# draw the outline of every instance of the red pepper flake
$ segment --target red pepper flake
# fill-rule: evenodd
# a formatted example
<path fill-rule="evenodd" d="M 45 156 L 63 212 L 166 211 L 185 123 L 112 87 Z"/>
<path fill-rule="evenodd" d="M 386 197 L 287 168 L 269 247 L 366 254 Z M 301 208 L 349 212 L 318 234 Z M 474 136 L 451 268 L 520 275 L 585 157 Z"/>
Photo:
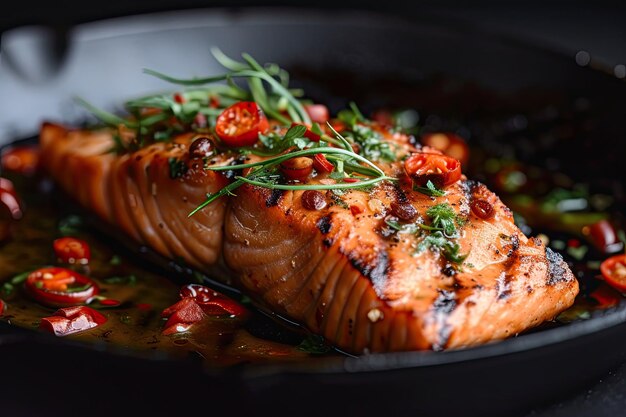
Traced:
<path fill-rule="evenodd" d="M 106 317 L 97 311 L 89 307 L 83 306 L 62 308 L 56 311 L 52 316 L 42 318 L 40 324 L 40 328 L 50 332 L 57 336 L 63 336 L 88 330 L 103 324 L 107 321 Z"/>
<path fill-rule="evenodd" d="M 6 308 L 6 303 L 2 300 L 0 298 L 0 316 L 2 316 L 4 312 L 4 311 Z"/>
<path fill-rule="evenodd" d="M 575 239 L 572 238 L 567 241 L 567 246 L 570 247 L 574 248 L 578 248 L 581 246 L 581 242 L 579 240 Z"/>
<path fill-rule="evenodd" d="M 186 101 L 182 94 L 178 93 L 175 93 L 173 96 L 175 102 L 181 104 L 185 103 Z"/>
<path fill-rule="evenodd" d="M 102 299 L 98 301 L 102 306 L 111 307 L 116 307 L 120 305 L 121 303 L 121 301 L 113 299 Z"/>
<path fill-rule="evenodd" d="M 209 99 L 209 107 L 214 108 L 218 108 L 220 104 L 220 101 L 218 97 L 214 95 L 211 95 Z"/>
<path fill-rule="evenodd" d="M 360 182 L 360 179 L 354 178 L 345 178 L 343 181 L 347 183 L 355 183 Z"/>
<path fill-rule="evenodd" d="M 145 311 L 148 311 L 152 309 L 152 305 L 147 303 L 140 303 L 136 304 L 136 306 L 139 310 Z"/>
<path fill-rule="evenodd" d="M 622 297 L 620 293 L 616 290 L 606 284 L 603 283 L 589 295 L 598 302 L 597 308 L 604 309 L 612 307 L 620 303 Z"/>
<path fill-rule="evenodd" d="M 360 204 L 354 204 L 349 206 L 352 214 L 356 216 L 357 215 L 363 213 L 364 209 Z"/>

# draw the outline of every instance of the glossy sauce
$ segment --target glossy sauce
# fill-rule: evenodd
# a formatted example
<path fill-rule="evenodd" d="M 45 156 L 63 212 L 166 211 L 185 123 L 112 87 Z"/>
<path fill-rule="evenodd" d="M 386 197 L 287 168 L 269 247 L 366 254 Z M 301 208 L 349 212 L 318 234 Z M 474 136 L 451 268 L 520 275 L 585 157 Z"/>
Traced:
<path fill-rule="evenodd" d="M 76 270 L 94 279 L 101 289 L 100 295 L 122 303 L 117 307 L 107 307 L 95 302 L 88 304 L 108 317 L 107 322 L 93 329 L 63 337 L 86 343 L 128 348 L 136 353 L 166 355 L 176 357 L 200 356 L 209 366 L 228 366 L 246 362 L 284 361 L 320 357 L 319 353 L 310 355 L 299 343 L 311 341 L 302 333 L 286 330 L 258 312 L 247 319 L 225 316 L 211 316 L 193 325 L 190 331 L 169 335 L 161 335 L 165 321 L 161 316 L 161 311 L 179 301 L 180 278 L 142 267 L 131 254 L 116 250 L 117 246 L 86 225 L 71 225 L 81 219 L 72 213 L 71 206 L 47 179 L 36 176 L 11 173 L 4 176 L 12 179 L 24 204 L 24 217 L 15 223 L 13 237 L 0 246 L 0 284 L 9 282 L 17 275 L 46 266 L 64 266 L 57 261 L 52 246 L 54 239 L 68 235 L 85 240 L 90 246 L 92 255 L 88 267 L 76 266 Z M 39 331 L 40 320 L 44 317 L 51 316 L 55 309 L 42 306 L 27 295 L 22 284 L 17 284 L 10 293 L 0 291 L 0 298 L 6 302 L 6 308 L 0 320 L 10 324 Z M 256 337 L 257 333 L 268 334 L 275 337 Z"/>

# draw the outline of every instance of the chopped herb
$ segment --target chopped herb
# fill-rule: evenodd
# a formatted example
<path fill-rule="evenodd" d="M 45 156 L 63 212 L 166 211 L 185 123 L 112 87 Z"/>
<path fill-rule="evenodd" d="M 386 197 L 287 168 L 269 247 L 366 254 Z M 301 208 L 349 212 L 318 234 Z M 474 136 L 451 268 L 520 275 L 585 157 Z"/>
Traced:
<path fill-rule="evenodd" d="M 72 286 L 67 287 L 66 291 L 64 292 L 71 293 L 85 291 L 91 287 L 91 284 L 87 283 L 89 284 L 84 284 L 86 285 L 72 287 Z M 41 282 L 40 280 L 38 283 Z"/>
<path fill-rule="evenodd" d="M 423 225 L 419 226 L 427 230 L 438 231 L 442 231 L 447 238 L 456 238 L 458 235 L 455 222 L 458 222 L 458 218 L 453 208 L 448 203 L 443 203 L 430 207 L 426 212 L 427 216 L 432 219 L 430 226 Z"/>
<path fill-rule="evenodd" d="M 4 297 L 8 297 L 12 295 L 13 293 L 15 288 L 14 285 L 9 282 L 4 282 L 1 288 L 1 292 Z"/>
<path fill-rule="evenodd" d="M 168 159 L 170 171 L 170 179 L 174 179 L 182 177 L 187 171 L 187 166 L 184 161 L 172 157 Z"/>
<path fill-rule="evenodd" d="M 395 230 L 400 233 L 407 234 L 412 234 L 416 233 L 419 229 L 418 225 L 413 223 L 405 224 L 401 224 L 396 220 L 392 218 L 386 218 L 385 222 L 389 227 Z"/>
<path fill-rule="evenodd" d="M 426 185 L 426 187 L 415 186 L 414 185 L 413 190 L 429 196 L 434 196 L 438 197 L 445 196 L 446 192 L 442 190 L 437 189 L 435 185 L 429 180 Z"/>
<path fill-rule="evenodd" d="M 575 259 L 579 261 L 582 260 L 588 251 L 588 247 L 584 245 L 581 246 L 576 248 L 576 247 L 571 246 L 567 247 L 567 253 Z"/>
<path fill-rule="evenodd" d="M 59 232 L 64 236 L 70 236 L 79 233 L 80 229 L 83 225 L 83 219 L 77 215 L 69 215 L 59 221 L 58 228 Z"/>
<path fill-rule="evenodd" d="M 348 204 L 339 196 L 337 195 L 333 192 L 330 196 L 333 203 L 336 205 L 345 209 L 349 209 L 350 208 Z"/>
<path fill-rule="evenodd" d="M 115 276 L 109 277 L 104 279 L 105 282 L 109 284 L 122 284 L 135 285 L 137 281 L 136 275 L 132 274 L 131 275 L 125 276 Z"/>
<path fill-rule="evenodd" d="M 109 261 L 109 264 L 114 266 L 118 266 L 121 265 L 122 261 L 121 257 L 118 255 L 113 255 Z"/>
<path fill-rule="evenodd" d="M 446 259 L 457 264 L 461 264 L 467 257 L 467 254 L 463 255 L 459 254 L 460 248 L 459 244 L 450 240 L 440 231 L 436 231 L 428 235 L 421 241 L 417 247 L 417 253 L 421 252 L 426 249 L 430 249 L 436 251 L 442 251 Z"/>
<path fill-rule="evenodd" d="M 323 337 L 318 335 L 307 335 L 297 347 L 297 349 L 314 355 L 320 355 L 328 353 L 332 349 L 327 345 L 326 345 Z"/>

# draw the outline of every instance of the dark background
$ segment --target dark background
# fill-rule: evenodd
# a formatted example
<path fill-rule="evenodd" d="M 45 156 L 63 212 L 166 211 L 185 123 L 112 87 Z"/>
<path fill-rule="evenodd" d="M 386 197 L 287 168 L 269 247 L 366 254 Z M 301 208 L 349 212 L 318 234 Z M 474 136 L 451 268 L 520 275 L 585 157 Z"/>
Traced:
<path fill-rule="evenodd" d="M 327 9 L 329 14 L 338 9 L 357 9 L 409 16 L 426 16 L 455 25 L 471 25 L 488 32 L 503 33 L 539 44 L 543 47 L 560 51 L 573 57 L 580 51 L 585 51 L 591 59 L 591 64 L 602 68 L 617 75 L 626 74 L 626 2 L 604 1 L 475 1 L 471 2 L 449 1 L 339 1 L 245 1 L 241 0 L 219 1 L 184 0 L 175 1 L 161 0 L 110 0 L 102 2 L 92 2 L 73 0 L 58 1 L 29 1 L 11 2 L 11 11 L 0 13 L 0 32 L 16 27 L 27 25 L 47 25 L 63 30 L 77 24 L 125 15 L 181 9 L 212 7 L 301 7 L 306 14 L 306 6 Z M 626 369 L 622 367 L 610 372 L 603 378 L 581 392 L 572 393 L 570 398 L 560 399 L 548 407 L 535 410 L 528 415 L 535 417 L 572 417 L 593 416 L 597 417 L 626 415 Z"/>

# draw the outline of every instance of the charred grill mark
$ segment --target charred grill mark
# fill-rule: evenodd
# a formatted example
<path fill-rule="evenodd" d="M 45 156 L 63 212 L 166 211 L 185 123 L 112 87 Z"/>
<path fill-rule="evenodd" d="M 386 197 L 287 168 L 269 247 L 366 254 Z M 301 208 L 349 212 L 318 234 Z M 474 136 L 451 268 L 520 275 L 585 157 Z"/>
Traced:
<path fill-rule="evenodd" d="M 381 250 L 374 262 L 367 263 L 363 262 L 359 257 L 349 256 L 349 259 L 353 267 L 358 270 L 361 274 L 369 279 L 377 293 L 380 294 L 383 286 L 387 279 L 389 270 L 389 256 L 385 250 Z"/>
<path fill-rule="evenodd" d="M 563 266 L 564 265 L 564 261 L 561 255 L 553 251 L 549 248 L 546 248 L 546 257 L 548 269 L 548 276 L 547 285 L 554 285 L 560 282 L 568 281 L 566 270 Z"/>
<path fill-rule="evenodd" d="M 316 225 L 321 232 L 324 235 L 329 233 L 332 227 L 332 219 L 330 215 L 329 215 L 321 217 L 317 222 Z"/>
<path fill-rule="evenodd" d="M 439 327 L 438 336 L 439 340 L 432 345 L 432 349 L 436 351 L 444 350 L 449 340 L 452 330 L 451 326 L 447 322 L 447 318 L 457 306 L 456 294 L 452 291 L 444 290 L 438 290 L 439 295 L 435 300 L 432 306 L 435 317 L 435 319 Z"/>
<path fill-rule="evenodd" d="M 283 196 L 285 191 L 281 190 L 275 189 L 273 191 L 272 189 L 270 194 L 267 198 L 265 203 L 268 208 L 275 206 L 277 206 L 280 200 Z"/>
<path fill-rule="evenodd" d="M 393 186 L 393 192 L 395 199 L 398 203 L 408 203 L 409 201 L 406 195 L 403 190 L 402 190 L 398 184 L 394 183 Z"/>
<path fill-rule="evenodd" d="M 510 297 L 512 292 L 511 287 L 511 282 L 513 277 L 509 274 L 502 272 L 496 281 L 496 291 L 498 300 L 504 300 Z"/>

